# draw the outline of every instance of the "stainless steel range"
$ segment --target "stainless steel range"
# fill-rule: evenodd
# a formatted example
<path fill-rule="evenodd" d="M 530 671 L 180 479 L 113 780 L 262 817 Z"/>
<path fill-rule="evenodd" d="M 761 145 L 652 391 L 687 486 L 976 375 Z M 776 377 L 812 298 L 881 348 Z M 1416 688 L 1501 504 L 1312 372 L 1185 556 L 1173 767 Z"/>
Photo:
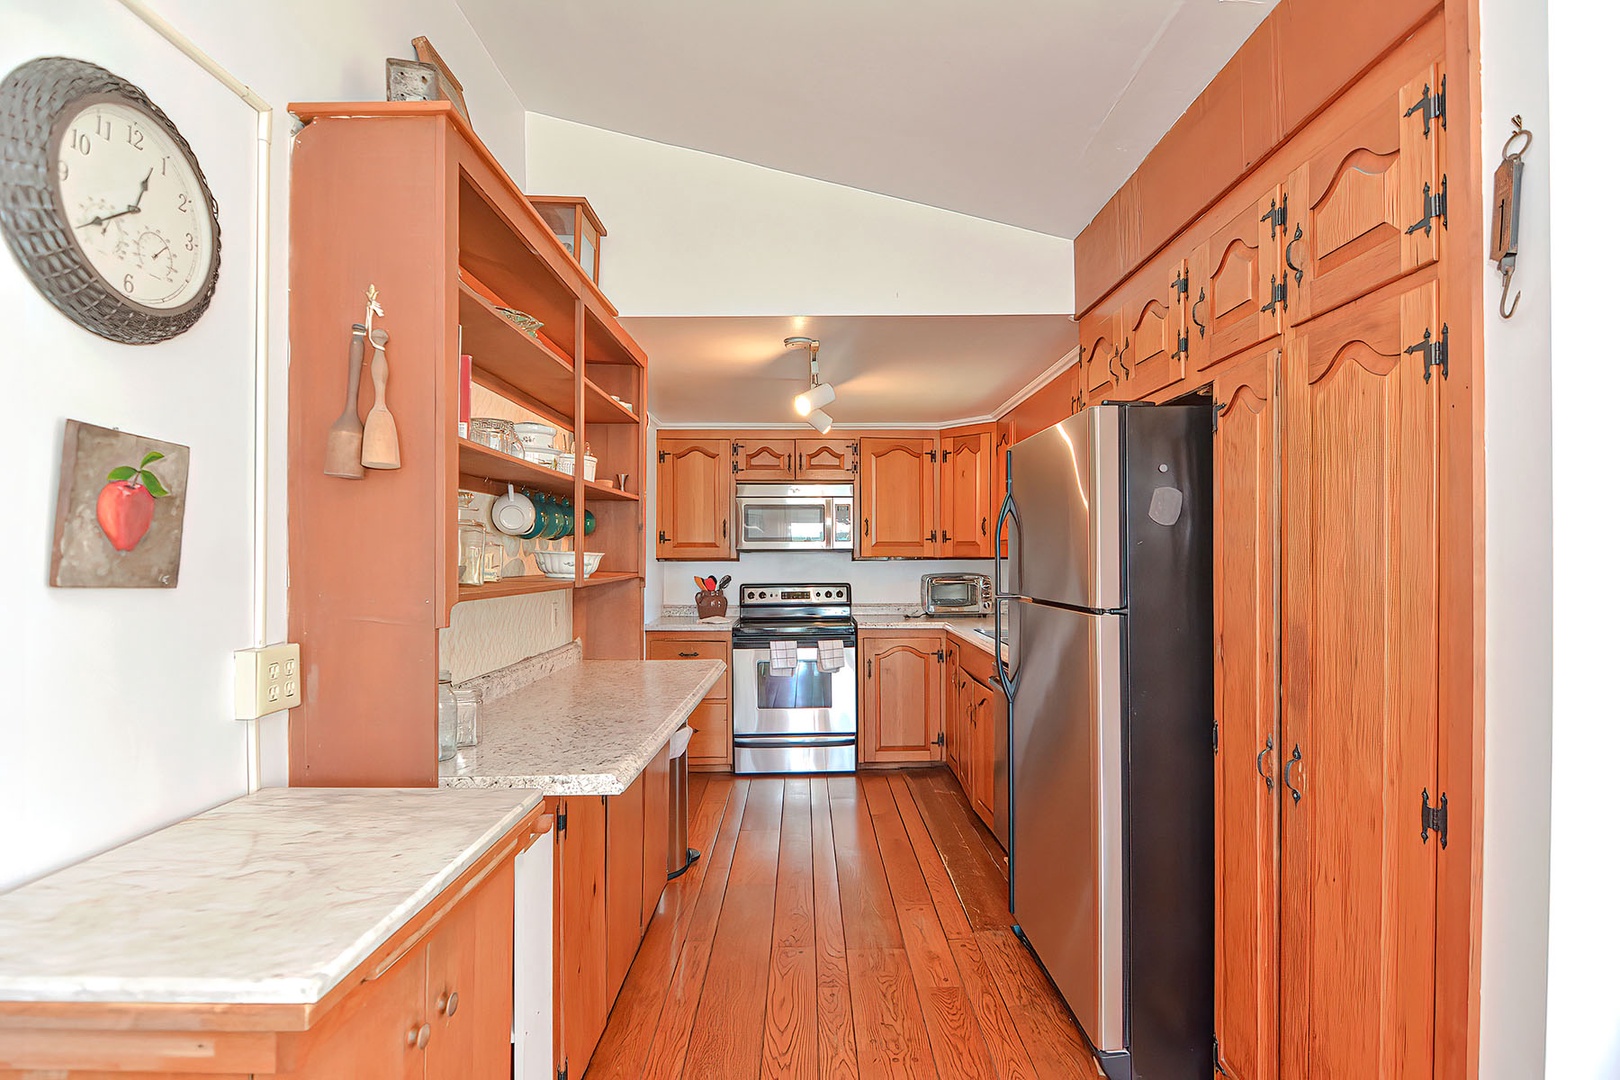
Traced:
<path fill-rule="evenodd" d="M 737 774 L 854 772 L 856 763 L 857 705 L 858 698 L 856 629 L 849 583 L 743 585 L 739 591 L 738 620 L 733 631 L 733 706 L 734 770 Z"/>

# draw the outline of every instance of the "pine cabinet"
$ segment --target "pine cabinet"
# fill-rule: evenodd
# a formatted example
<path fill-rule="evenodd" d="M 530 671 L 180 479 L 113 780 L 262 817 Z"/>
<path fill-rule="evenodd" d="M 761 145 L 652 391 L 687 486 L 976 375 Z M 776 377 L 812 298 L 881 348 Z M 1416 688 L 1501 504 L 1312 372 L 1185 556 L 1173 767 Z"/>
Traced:
<path fill-rule="evenodd" d="M 1282 841 L 1281 980 L 1283 987 L 1281 1075 L 1430 1076 L 1434 1041 L 1436 878 L 1441 837 L 1419 827 L 1424 802 L 1438 803 L 1438 427 L 1441 372 L 1407 346 L 1441 333 L 1436 285 L 1431 282 L 1357 301 L 1302 328 L 1284 351 L 1282 618 Z"/>
<path fill-rule="evenodd" d="M 938 528 L 935 512 L 935 486 L 938 455 L 934 438 L 888 438 L 866 437 L 860 442 L 859 501 L 860 531 L 857 552 L 863 558 L 930 558 L 939 556 Z"/>
<path fill-rule="evenodd" d="M 1425 116 L 1423 103 L 1441 87 L 1444 75 L 1439 64 L 1431 64 L 1402 85 L 1390 84 L 1360 118 L 1343 126 L 1289 175 L 1285 195 L 1291 220 L 1284 255 L 1287 283 L 1295 292 L 1290 318 L 1302 323 L 1438 259 L 1447 228 L 1445 211 L 1440 208 L 1448 187 L 1443 160 L 1444 125 Z"/>
<path fill-rule="evenodd" d="M 844 439 L 831 438 L 827 439 L 795 439 L 795 479 L 812 482 L 852 482 L 855 477 L 857 462 L 857 443 Z"/>
<path fill-rule="evenodd" d="M 1119 364 L 1123 351 L 1120 329 L 1121 319 L 1119 308 L 1105 303 L 1082 316 L 1079 322 L 1081 365 L 1081 390 L 1085 404 L 1096 404 L 1111 396 L 1109 392 L 1123 378 Z"/>
<path fill-rule="evenodd" d="M 992 553 L 992 494 L 994 425 L 985 424 L 942 431 L 940 479 L 941 501 L 941 529 L 939 554 L 943 557 L 966 558 L 990 558 Z"/>
<path fill-rule="evenodd" d="M 942 702 L 944 657 L 943 635 L 905 632 L 862 631 L 859 646 L 862 668 L 860 725 L 860 760 L 864 763 L 917 763 L 943 760 Z"/>
<path fill-rule="evenodd" d="M 788 439 L 749 439 L 736 441 L 732 445 L 736 467 L 734 474 L 737 481 L 785 481 L 795 479 L 795 440 Z"/>
<path fill-rule="evenodd" d="M 1280 546 L 1275 489 L 1279 470 L 1274 430 L 1279 415 L 1276 388 L 1281 351 L 1273 345 L 1242 356 L 1213 382 L 1219 418 L 1214 438 L 1214 626 L 1218 647 L 1215 666 L 1215 707 L 1219 724 L 1215 762 L 1215 809 L 1216 1027 L 1223 1067 L 1233 1080 L 1277 1080 L 1278 883 L 1280 740 L 1275 668 L 1277 579 L 1274 569 Z"/>
<path fill-rule="evenodd" d="M 694 439 L 660 436 L 658 443 L 657 553 L 660 560 L 731 560 L 736 556 L 733 522 L 735 490 L 731 441 L 724 439 Z"/>
<path fill-rule="evenodd" d="M 947 637 L 946 652 L 944 725 L 946 762 L 958 779 L 970 806 L 988 828 L 994 829 L 996 764 L 996 725 L 1006 721 L 1005 696 L 994 683 L 993 660 L 988 653 L 974 646 L 964 646 Z"/>
<path fill-rule="evenodd" d="M 611 1003 L 622 985 L 640 942 L 645 925 L 642 895 L 645 867 L 645 842 L 652 838 L 645 835 L 645 776 L 639 776 L 624 792 L 607 798 L 606 880 L 607 970 L 607 998 Z"/>
<path fill-rule="evenodd" d="M 559 1069 L 569 1067 L 571 1076 L 583 1072 L 605 1025 L 610 1001 L 608 988 L 607 875 L 607 808 L 604 796 L 569 796 L 558 801 L 557 848 L 556 1034 L 554 1055 Z"/>
<path fill-rule="evenodd" d="M 1063 420 L 1077 412 L 1082 402 L 1081 363 L 1071 365 L 1010 410 L 1006 417 L 1013 442 L 1020 441 Z"/>
<path fill-rule="evenodd" d="M 1190 348 L 1186 296 L 1190 283 L 1186 259 L 1175 259 L 1167 265 L 1157 259 L 1131 278 L 1118 302 L 1123 325 L 1118 364 L 1123 395 L 1133 399 L 1145 398 L 1183 379 Z"/>
<path fill-rule="evenodd" d="M 1284 227 L 1287 216 L 1286 197 L 1281 185 L 1267 186 L 1259 197 L 1240 196 L 1221 205 L 1219 223 L 1207 232 L 1190 256 L 1189 346 L 1195 371 L 1204 371 L 1245 350 L 1279 334 L 1286 305 L 1286 281 L 1279 271 Z"/>
<path fill-rule="evenodd" d="M 716 681 L 687 720 L 694 733 L 688 749 L 688 767 L 699 769 L 728 769 L 732 762 L 732 736 L 731 695 L 732 689 L 730 632 L 723 630 L 650 632 L 646 634 L 646 656 L 648 660 L 671 659 L 704 659 L 720 661 L 727 666 L 727 672 Z"/>

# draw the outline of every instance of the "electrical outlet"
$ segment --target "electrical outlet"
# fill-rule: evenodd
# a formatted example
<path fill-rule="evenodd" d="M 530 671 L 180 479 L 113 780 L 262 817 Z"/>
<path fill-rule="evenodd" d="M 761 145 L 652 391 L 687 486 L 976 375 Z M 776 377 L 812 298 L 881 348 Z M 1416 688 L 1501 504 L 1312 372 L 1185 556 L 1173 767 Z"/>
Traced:
<path fill-rule="evenodd" d="M 303 673 L 299 644 L 279 644 L 256 649 L 240 650 L 235 653 L 235 718 L 243 720 L 253 719 L 301 705 Z"/>

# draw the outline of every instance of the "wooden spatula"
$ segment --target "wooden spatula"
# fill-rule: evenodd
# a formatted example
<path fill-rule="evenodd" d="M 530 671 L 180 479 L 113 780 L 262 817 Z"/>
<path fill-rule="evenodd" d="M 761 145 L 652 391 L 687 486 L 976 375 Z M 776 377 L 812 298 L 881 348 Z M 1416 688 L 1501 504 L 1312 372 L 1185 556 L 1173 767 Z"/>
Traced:
<path fill-rule="evenodd" d="M 401 465 L 396 423 L 386 404 L 386 390 L 388 371 L 385 351 L 388 335 L 385 330 L 375 329 L 369 335 L 374 351 L 372 362 L 372 373 L 375 395 L 375 402 L 366 420 L 362 447 L 361 462 L 367 469 L 399 469 Z"/>
<path fill-rule="evenodd" d="M 359 385 L 363 358 L 365 326 L 353 323 L 349 355 L 349 367 L 345 410 L 329 428 L 324 471 L 325 475 L 350 479 L 363 479 L 362 456 L 363 429 L 357 410 Z"/>

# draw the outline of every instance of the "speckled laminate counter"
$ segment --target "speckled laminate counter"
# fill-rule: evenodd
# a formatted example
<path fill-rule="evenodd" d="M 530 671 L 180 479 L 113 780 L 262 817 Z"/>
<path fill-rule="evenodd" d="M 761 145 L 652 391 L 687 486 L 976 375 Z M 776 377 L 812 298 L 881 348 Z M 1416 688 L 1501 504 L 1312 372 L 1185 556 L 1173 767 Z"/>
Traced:
<path fill-rule="evenodd" d="M 725 617 L 706 620 L 700 620 L 694 615 L 676 615 L 666 614 L 645 624 L 644 629 L 651 632 L 666 631 L 711 631 L 728 632 L 734 627 L 737 620 L 732 608 Z"/>
<path fill-rule="evenodd" d="M 530 787 L 546 795 L 612 795 L 622 793 L 684 722 L 727 666 L 715 660 L 584 660 L 485 703 L 478 745 L 462 750 L 455 759 L 440 763 L 440 787 Z"/>
<path fill-rule="evenodd" d="M 0 895 L 0 1001 L 266 1004 L 311 1004 L 323 997 L 523 819 L 542 797 L 541 792 L 294 788 L 262 790 Z"/>
<path fill-rule="evenodd" d="M 923 631 L 943 630 L 961 642 L 991 653 L 993 649 L 991 639 L 973 631 L 981 628 L 993 634 L 995 619 L 987 617 L 928 617 L 908 618 L 902 615 L 880 613 L 876 614 L 864 614 L 857 612 L 856 621 L 860 630 L 886 629 Z"/>

